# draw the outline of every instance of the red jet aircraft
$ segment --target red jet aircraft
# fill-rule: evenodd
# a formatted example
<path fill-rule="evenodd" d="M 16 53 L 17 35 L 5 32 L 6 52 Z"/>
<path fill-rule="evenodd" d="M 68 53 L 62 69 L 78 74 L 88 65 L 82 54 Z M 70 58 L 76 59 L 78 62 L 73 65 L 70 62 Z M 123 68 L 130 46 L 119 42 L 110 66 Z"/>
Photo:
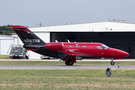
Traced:
<path fill-rule="evenodd" d="M 106 58 L 110 58 L 112 61 L 111 60 L 111 65 L 112 65 L 116 64 L 113 61 L 115 59 L 123 59 L 123 58 L 128 56 L 129 54 L 127 52 L 117 49 L 111 48 L 105 45 L 106 44 L 98 43 L 81 43 L 60 42 L 56 42 L 46 43 L 32 32 L 26 27 L 25 26 L 15 25 L 11 25 L 11 26 L 18 35 L 24 44 L 23 47 L 27 49 L 28 50 L 30 50 L 40 54 L 56 58 L 59 58 L 66 62 L 65 63 L 66 65 L 70 65 L 70 66 L 76 63 L 76 59 L 78 58 L 91 57 Z"/>

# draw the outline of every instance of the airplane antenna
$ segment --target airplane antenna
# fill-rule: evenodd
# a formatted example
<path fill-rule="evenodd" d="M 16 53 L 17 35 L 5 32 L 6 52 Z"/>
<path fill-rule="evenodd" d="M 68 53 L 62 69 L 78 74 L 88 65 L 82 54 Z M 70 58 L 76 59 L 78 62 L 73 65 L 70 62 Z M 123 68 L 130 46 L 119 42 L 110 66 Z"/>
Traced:
<path fill-rule="evenodd" d="M 65 39 L 68 41 L 69 44 L 71 42 L 67 39 Z"/>
<path fill-rule="evenodd" d="M 56 39 L 55 42 L 58 42 Z"/>

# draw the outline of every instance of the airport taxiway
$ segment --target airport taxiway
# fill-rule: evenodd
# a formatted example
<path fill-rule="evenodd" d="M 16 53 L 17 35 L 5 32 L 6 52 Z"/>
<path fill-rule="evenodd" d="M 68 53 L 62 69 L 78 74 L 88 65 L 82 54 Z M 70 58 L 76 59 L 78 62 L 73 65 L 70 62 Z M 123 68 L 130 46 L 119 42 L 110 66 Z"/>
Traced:
<path fill-rule="evenodd" d="M 0 69 L 104 69 L 109 68 L 114 69 L 118 69 L 118 65 L 110 66 L 112 65 L 78 65 L 68 66 L 64 65 L 64 62 L 63 65 L 0 65 Z M 1 59 L 0 61 L 59 61 L 58 59 L 54 60 L 46 59 L 48 60 L 44 59 L 46 60 L 36 59 Z M 120 65 L 120 69 L 135 69 L 135 65 Z M 81 61 L 112 61 L 108 59 L 107 60 L 103 59 L 102 59 L 84 59 Z M 118 61 L 135 61 L 135 59 L 125 59 L 121 60 L 114 60 L 115 62 Z"/>
<path fill-rule="evenodd" d="M 109 68 L 114 69 L 118 69 L 118 66 L 116 65 L 113 66 L 109 65 L 75 65 L 71 66 L 61 65 L 0 65 L 0 69 L 104 69 Z M 120 69 L 135 69 L 135 65 L 120 65 Z"/>

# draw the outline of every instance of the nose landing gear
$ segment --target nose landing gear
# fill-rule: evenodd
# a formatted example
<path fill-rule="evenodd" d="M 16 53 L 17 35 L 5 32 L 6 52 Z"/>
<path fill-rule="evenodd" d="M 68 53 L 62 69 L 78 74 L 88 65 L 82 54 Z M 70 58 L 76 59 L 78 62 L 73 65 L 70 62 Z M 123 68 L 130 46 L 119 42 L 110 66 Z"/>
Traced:
<path fill-rule="evenodd" d="M 113 66 L 115 63 L 112 58 L 112 61 L 109 63 Z"/>

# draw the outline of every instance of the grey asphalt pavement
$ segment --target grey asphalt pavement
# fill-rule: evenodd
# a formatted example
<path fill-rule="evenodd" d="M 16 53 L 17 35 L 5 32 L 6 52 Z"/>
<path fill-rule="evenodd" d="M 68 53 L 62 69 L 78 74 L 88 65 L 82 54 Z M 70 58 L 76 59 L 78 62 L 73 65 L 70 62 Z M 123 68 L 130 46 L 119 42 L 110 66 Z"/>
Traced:
<path fill-rule="evenodd" d="M 109 65 L 75 65 L 71 66 L 61 65 L 0 65 L 0 69 L 104 69 L 109 68 L 114 69 L 118 69 L 118 66 L 116 65 L 113 66 Z M 120 69 L 135 69 L 135 65 L 120 65 Z"/>

